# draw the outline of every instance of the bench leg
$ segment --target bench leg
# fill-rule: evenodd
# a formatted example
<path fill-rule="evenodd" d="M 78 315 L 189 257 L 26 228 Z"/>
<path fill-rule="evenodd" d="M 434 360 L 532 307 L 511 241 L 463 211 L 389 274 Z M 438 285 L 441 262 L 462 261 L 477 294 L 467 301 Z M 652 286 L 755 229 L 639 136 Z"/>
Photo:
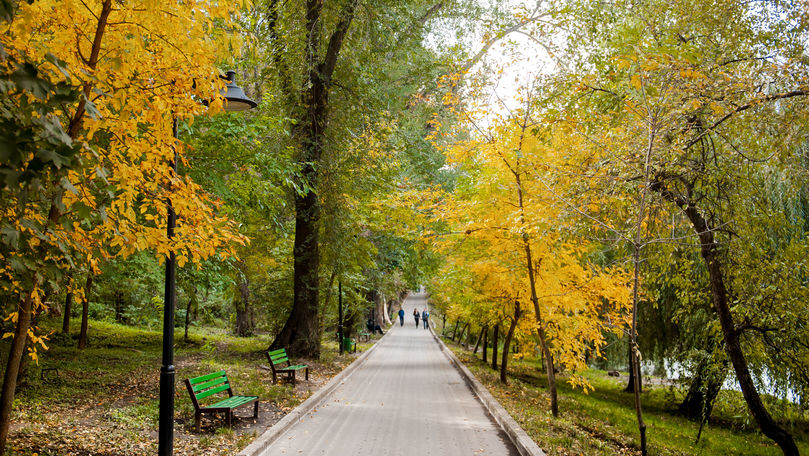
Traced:
<path fill-rule="evenodd" d="M 227 425 L 229 428 L 232 427 L 233 411 L 232 409 L 226 412 L 227 418 Z"/>
<path fill-rule="evenodd" d="M 258 416 L 259 407 L 259 403 L 257 400 L 254 405 L 254 414 L 253 418 L 257 418 Z"/>
<path fill-rule="evenodd" d="M 277 384 L 277 376 L 275 372 L 275 371 L 272 372 L 273 380 L 273 384 Z"/>
<path fill-rule="evenodd" d="M 309 371 L 308 366 L 305 370 L 305 378 L 308 382 L 309 378 Z"/>
<path fill-rule="evenodd" d="M 201 417 L 201 413 L 197 412 L 195 412 L 195 430 L 198 434 L 200 431 L 200 425 Z"/>

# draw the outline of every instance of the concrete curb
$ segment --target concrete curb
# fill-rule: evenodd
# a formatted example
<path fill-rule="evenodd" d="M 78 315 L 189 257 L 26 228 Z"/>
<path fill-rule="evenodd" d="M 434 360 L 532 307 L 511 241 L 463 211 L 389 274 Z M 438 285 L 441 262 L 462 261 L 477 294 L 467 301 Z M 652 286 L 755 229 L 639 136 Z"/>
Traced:
<path fill-rule="evenodd" d="M 433 326 L 430 324 L 430 330 L 443 352 L 461 374 L 462 376 L 495 421 L 506 433 L 519 452 L 523 456 L 547 456 L 521 427 L 467 368 L 444 343 L 434 330 Z"/>
<path fill-rule="evenodd" d="M 339 386 L 345 382 L 355 370 L 359 368 L 382 341 L 390 331 L 388 331 L 370 348 L 328 382 L 327 384 L 290 412 L 240 452 L 237 456 L 258 456 L 267 448 L 283 433 L 293 425 L 300 419 L 325 401 L 330 394 Z"/>

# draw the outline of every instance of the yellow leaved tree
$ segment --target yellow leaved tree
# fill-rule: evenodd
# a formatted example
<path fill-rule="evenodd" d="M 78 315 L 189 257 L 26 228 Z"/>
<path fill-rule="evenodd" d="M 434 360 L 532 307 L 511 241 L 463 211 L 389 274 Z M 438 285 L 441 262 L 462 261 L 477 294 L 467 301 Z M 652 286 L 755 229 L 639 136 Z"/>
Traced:
<path fill-rule="evenodd" d="M 449 162 L 462 177 L 453 195 L 448 197 L 442 219 L 456 235 L 442 245 L 454 268 L 463 267 L 471 273 L 477 283 L 476 287 L 488 302 L 509 306 L 504 315 L 513 313 L 511 333 L 523 313 L 530 314 L 533 324 L 523 327 L 536 334 L 542 353 L 548 378 L 552 413 L 558 415 L 554 367 L 555 362 L 572 372 L 569 382 L 586 390 L 592 386 L 577 373 L 586 368 L 585 360 L 589 356 L 599 356 L 608 331 L 621 335 L 629 322 L 630 312 L 629 277 L 623 267 L 607 264 L 597 264 L 588 258 L 600 245 L 570 235 L 573 218 L 568 216 L 569 207 L 559 199 L 556 189 L 568 185 L 575 177 L 559 171 L 570 158 L 557 155 L 559 143 L 567 138 L 554 136 L 530 115 L 531 104 L 529 99 L 526 108 L 505 118 L 496 119 L 490 127 L 481 127 L 469 118 L 465 128 L 472 130 L 472 139 L 457 143 L 447 151 Z"/>
<path fill-rule="evenodd" d="M 216 213 L 218 203 L 192 181 L 177 174 L 171 164 L 183 161 L 183 146 L 174 139 L 175 121 L 221 109 L 221 82 L 215 64 L 239 44 L 224 33 L 240 5 L 234 3 L 199 1 L 168 2 L 147 0 L 137 2 L 43 0 L 35 2 L 19 2 L 7 21 L 0 23 L 4 80 L 13 80 L 22 68 L 32 68 L 44 84 L 19 85 L 4 96 L 3 104 L 23 109 L 36 97 L 47 98 L 38 92 L 48 84 L 71 88 L 72 98 L 64 96 L 52 103 L 43 135 L 58 135 L 73 151 L 73 157 L 45 170 L 25 184 L 7 184 L 2 190 L 0 209 L 3 237 L 0 252 L 0 285 L 3 295 L 17 302 L 8 318 L 15 323 L 16 330 L 3 336 L 13 338 L 0 401 L 0 455 L 5 444 L 18 371 L 27 340 L 44 347 L 43 338 L 30 328 L 33 315 L 45 309 L 45 296 L 58 290 L 65 280 L 65 274 L 84 269 L 97 274 L 99 261 L 115 256 L 126 256 L 140 250 L 152 250 L 161 258 L 174 251 L 181 266 L 188 261 L 196 262 L 216 254 L 231 255 L 235 243 L 245 243 L 232 222 Z M 10 172 L 23 175 L 42 168 L 30 152 Z M 172 239 L 166 235 L 167 201 L 171 201 L 179 222 Z M 36 360 L 35 344 L 28 349 Z"/>

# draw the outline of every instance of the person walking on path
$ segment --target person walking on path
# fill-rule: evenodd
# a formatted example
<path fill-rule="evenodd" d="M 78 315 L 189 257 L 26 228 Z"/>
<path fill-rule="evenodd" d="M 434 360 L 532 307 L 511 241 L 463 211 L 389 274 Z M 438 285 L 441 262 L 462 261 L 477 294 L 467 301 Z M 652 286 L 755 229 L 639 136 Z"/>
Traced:
<path fill-rule="evenodd" d="M 425 308 L 422 313 L 421 317 L 423 322 L 423 327 L 424 329 L 428 329 L 429 325 L 428 323 L 429 313 L 426 308 Z"/>
<path fill-rule="evenodd" d="M 414 309 L 414 311 L 413 315 L 415 319 L 415 323 L 417 328 L 418 328 L 419 324 L 420 313 L 419 312 L 417 309 Z"/>
<path fill-rule="evenodd" d="M 398 314 L 400 321 L 400 326 L 403 326 L 405 312 L 402 307 L 400 310 L 399 309 Z"/>

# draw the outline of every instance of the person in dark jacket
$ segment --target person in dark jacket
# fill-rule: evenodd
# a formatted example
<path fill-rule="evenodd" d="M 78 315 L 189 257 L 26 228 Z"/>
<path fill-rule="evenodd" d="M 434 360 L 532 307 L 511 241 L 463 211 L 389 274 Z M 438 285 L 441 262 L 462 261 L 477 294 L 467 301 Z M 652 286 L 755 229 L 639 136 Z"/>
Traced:
<path fill-rule="evenodd" d="M 418 310 L 416 309 L 415 308 L 413 314 L 415 321 L 416 326 L 418 329 L 419 324 L 420 314 Z"/>
<path fill-rule="evenodd" d="M 400 308 L 399 312 L 398 310 L 398 315 L 400 319 L 400 326 L 403 326 L 405 312 L 404 312 L 403 308 Z"/>
<path fill-rule="evenodd" d="M 421 317 L 423 322 L 423 327 L 424 329 L 428 329 L 429 325 L 428 323 L 429 313 L 426 308 L 425 308 L 422 313 Z"/>

